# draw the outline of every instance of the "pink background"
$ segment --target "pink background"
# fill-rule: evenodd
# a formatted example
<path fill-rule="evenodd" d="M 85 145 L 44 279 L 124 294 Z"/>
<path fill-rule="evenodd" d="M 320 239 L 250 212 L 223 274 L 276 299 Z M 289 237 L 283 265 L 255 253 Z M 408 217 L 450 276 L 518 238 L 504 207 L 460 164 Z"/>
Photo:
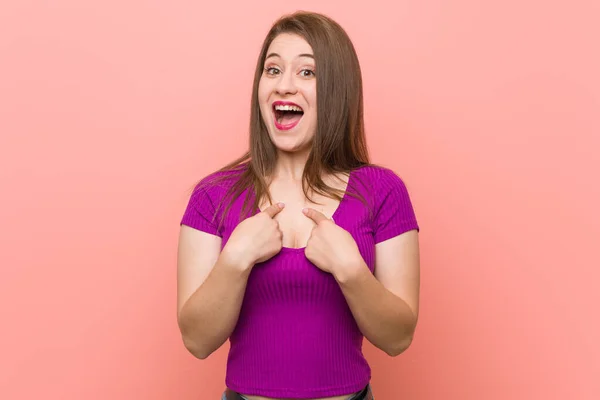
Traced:
<path fill-rule="evenodd" d="M 374 161 L 397 170 L 409 186 L 422 229 L 422 301 L 420 322 L 413 346 L 400 357 L 390 358 L 367 344 L 365 349 L 373 367 L 374 390 L 377 400 L 600 399 L 599 299 L 600 241 L 600 117 L 600 6 L 597 0 L 560 2 L 446 0 L 354 3 L 346 1 L 261 2 L 121 1 L 18 1 L 0 4 L 0 321 L 0 399 L 94 400 L 217 399 L 223 387 L 226 346 L 205 361 L 196 360 L 183 348 L 176 325 L 175 277 L 178 224 L 192 183 L 241 153 L 245 146 L 253 68 L 263 38 L 275 17 L 298 8 L 326 12 L 344 25 L 357 47 L 364 74 L 368 139 Z"/>

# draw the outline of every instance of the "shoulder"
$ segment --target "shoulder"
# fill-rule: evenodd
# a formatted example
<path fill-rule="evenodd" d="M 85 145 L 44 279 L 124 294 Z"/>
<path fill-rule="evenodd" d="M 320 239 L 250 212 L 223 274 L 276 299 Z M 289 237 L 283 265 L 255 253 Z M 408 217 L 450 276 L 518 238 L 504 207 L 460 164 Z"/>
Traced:
<path fill-rule="evenodd" d="M 369 164 L 355 169 L 352 173 L 353 178 L 357 178 L 355 183 L 359 186 L 359 191 L 369 193 L 376 197 L 384 196 L 391 191 L 408 191 L 405 183 L 398 173 L 391 169 L 386 167 L 374 164 Z"/>
<path fill-rule="evenodd" d="M 242 165 L 229 170 L 220 170 L 212 172 L 200 179 L 193 188 L 190 198 L 190 202 L 207 202 L 212 203 L 214 207 L 221 202 L 231 191 L 236 182 L 238 182 L 247 167 Z"/>
<path fill-rule="evenodd" d="M 243 167 L 236 167 L 232 169 L 215 171 L 205 176 L 196 183 L 192 190 L 188 203 L 180 223 L 216 235 L 222 235 L 222 216 L 224 215 L 222 207 L 231 192 L 230 190 L 239 179 L 243 171 Z"/>
<path fill-rule="evenodd" d="M 370 164 L 362 166 L 356 169 L 355 172 L 365 176 L 368 176 L 372 178 L 383 178 L 398 177 L 397 173 L 391 169 L 380 165 L 374 164 Z"/>
<path fill-rule="evenodd" d="M 366 191 L 373 207 L 372 223 L 375 235 L 375 242 L 378 243 L 413 229 L 419 231 L 419 227 L 411 199 L 406 185 L 403 179 L 393 170 L 385 167 L 374 165 L 369 165 L 360 168 L 355 175 L 367 186 L 369 191 Z"/>
<path fill-rule="evenodd" d="M 240 178 L 246 169 L 247 165 L 242 165 L 229 170 L 220 170 L 212 172 L 200 179 L 195 186 L 192 196 L 205 195 L 211 197 L 215 196 L 220 197 L 231 189 Z"/>

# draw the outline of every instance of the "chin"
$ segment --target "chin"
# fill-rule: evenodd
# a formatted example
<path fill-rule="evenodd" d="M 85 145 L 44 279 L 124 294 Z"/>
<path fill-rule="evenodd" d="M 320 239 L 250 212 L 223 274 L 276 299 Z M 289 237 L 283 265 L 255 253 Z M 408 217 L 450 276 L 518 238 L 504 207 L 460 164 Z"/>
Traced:
<path fill-rule="evenodd" d="M 299 152 L 305 150 L 308 146 L 304 143 L 291 143 L 288 141 L 275 140 L 273 142 L 276 148 L 280 151 L 288 153 L 294 153 Z"/>
<path fill-rule="evenodd" d="M 296 153 L 310 149 L 310 141 L 296 137 L 281 137 L 281 134 L 278 135 L 271 135 L 271 140 L 277 149 L 278 150 L 287 153 Z"/>

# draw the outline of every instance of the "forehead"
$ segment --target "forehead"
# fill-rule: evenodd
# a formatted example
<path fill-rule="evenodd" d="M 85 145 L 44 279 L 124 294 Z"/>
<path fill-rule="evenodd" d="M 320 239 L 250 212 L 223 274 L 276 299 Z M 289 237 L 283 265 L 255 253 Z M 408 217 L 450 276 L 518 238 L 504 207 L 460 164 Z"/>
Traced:
<path fill-rule="evenodd" d="M 284 33 L 277 36 L 271 43 L 267 52 L 267 57 L 273 53 L 277 54 L 281 58 L 289 60 L 294 59 L 303 54 L 313 54 L 312 48 L 305 39 L 298 35 L 288 33 Z"/>

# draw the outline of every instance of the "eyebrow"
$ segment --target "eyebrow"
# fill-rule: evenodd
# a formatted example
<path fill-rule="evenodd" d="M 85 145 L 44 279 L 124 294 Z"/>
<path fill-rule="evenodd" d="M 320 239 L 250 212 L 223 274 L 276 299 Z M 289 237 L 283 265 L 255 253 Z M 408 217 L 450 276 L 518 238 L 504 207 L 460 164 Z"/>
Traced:
<path fill-rule="evenodd" d="M 297 55 L 297 58 L 305 57 L 314 59 L 314 56 L 311 54 L 305 53 Z M 282 57 L 277 53 L 271 53 L 264 59 L 267 59 L 273 57 Z"/>

